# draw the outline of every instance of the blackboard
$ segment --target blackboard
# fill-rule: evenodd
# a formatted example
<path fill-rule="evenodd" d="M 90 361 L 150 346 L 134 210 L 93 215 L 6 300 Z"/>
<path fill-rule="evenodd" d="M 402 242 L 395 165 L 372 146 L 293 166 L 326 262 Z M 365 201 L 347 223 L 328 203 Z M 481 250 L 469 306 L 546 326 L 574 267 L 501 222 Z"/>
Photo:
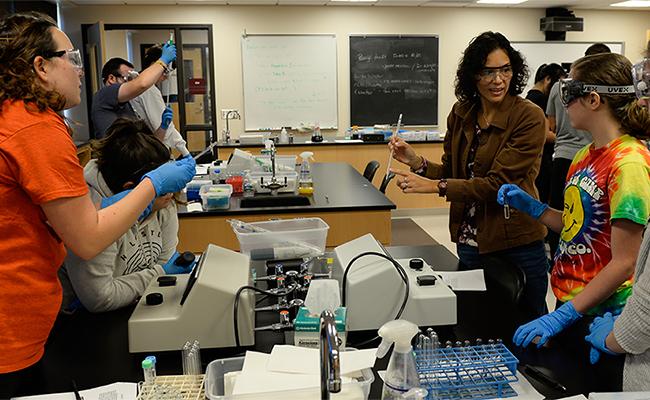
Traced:
<path fill-rule="evenodd" d="M 350 108 L 351 125 L 370 126 L 377 124 L 395 124 L 400 113 L 403 114 L 403 125 L 438 125 L 438 58 L 439 42 L 437 36 L 397 36 L 369 35 L 367 36 L 350 36 Z"/>

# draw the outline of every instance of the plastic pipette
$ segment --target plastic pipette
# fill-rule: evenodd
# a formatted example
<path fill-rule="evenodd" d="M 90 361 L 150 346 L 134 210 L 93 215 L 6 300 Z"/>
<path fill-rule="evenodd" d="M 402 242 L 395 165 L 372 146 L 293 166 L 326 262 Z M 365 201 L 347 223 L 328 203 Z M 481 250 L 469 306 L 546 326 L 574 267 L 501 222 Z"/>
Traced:
<path fill-rule="evenodd" d="M 217 142 L 214 142 L 209 145 L 202 151 L 198 154 L 193 157 L 195 161 L 196 160 L 198 159 L 202 156 L 206 154 L 210 151 L 211 151 L 213 147 L 217 145 Z"/>
<path fill-rule="evenodd" d="M 393 149 L 391 149 L 388 161 L 386 173 L 386 176 L 388 176 L 390 172 L 391 162 L 393 158 L 393 153 L 394 153 Z M 398 120 L 396 129 L 394 133 L 391 138 L 397 136 L 398 133 L 401 125 L 402 118 L 402 114 L 400 114 Z"/>

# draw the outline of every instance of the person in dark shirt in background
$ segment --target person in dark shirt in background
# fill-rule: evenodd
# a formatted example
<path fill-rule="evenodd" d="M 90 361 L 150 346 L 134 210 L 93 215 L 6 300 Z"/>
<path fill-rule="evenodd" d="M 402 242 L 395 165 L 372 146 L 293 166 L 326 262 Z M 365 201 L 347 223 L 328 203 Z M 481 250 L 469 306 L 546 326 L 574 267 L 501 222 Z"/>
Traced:
<path fill-rule="evenodd" d="M 561 65 L 554 63 L 549 64 L 542 64 L 537 70 L 535 76 L 535 83 L 532 89 L 528 91 L 526 98 L 539 106 L 542 110 L 546 110 L 549 94 L 552 87 L 558 80 L 566 76 L 566 72 Z M 539 174 L 535 181 L 540 197 L 543 202 L 548 202 L 550 191 L 551 178 L 552 160 L 556 133 L 549 129 L 547 123 L 546 134 L 546 139 L 542 155 L 542 159 Z"/>

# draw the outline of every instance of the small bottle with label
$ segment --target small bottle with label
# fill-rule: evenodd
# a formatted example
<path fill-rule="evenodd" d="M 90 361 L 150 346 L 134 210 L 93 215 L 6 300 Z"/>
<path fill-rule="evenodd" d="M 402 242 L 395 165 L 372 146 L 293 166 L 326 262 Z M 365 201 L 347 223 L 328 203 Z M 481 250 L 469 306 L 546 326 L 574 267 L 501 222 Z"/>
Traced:
<path fill-rule="evenodd" d="M 299 181 L 299 194 L 305 195 L 309 195 L 313 194 L 314 189 L 310 166 L 310 160 L 314 154 L 311 152 L 304 152 L 299 155 L 302 159 L 300 170 Z"/>
<path fill-rule="evenodd" d="M 279 143 L 284 144 L 288 144 L 289 142 L 289 138 L 287 130 L 285 127 L 283 127 L 280 133 L 279 138 Z"/>
<path fill-rule="evenodd" d="M 255 192 L 254 187 L 253 181 L 249 170 L 245 170 L 244 172 L 243 179 L 243 197 L 253 197 Z"/>

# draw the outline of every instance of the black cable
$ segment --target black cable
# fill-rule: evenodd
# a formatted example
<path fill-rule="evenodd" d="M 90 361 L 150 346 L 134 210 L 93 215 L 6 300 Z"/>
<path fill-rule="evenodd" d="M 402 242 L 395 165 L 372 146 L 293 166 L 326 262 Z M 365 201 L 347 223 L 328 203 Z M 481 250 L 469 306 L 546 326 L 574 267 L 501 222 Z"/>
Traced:
<path fill-rule="evenodd" d="M 377 252 L 365 252 L 356 256 L 349 262 L 344 271 L 342 282 L 342 305 L 345 306 L 346 302 L 347 275 L 354 262 L 363 257 L 369 255 L 373 255 L 390 261 L 396 269 L 405 285 L 405 292 L 403 300 L 399 310 L 394 319 L 396 320 L 400 318 L 405 308 L 408 301 L 410 290 L 408 277 L 404 269 L 395 259 L 388 255 Z M 359 346 L 371 343 L 379 338 L 379 336 L 375 336 L 374 338 L 352 346 Z"/>
<path fill-rule="evenodd" d="M 236 347 L 240 347 L 239 333 L 238 328 L 238 306 L 239 300 L 241 293 L 245 290 L 252 290 L 265 295 L 269 296 L 280 297 L 285 296 L 295 291 L 298 285 L 294 285 L 283 292 L 274 293 L 269 291 L 267 291 L 251 286 L 244 286 L 239 288 L 235 295 L 233 319 L 235 341 L 236 343 Z"/>

